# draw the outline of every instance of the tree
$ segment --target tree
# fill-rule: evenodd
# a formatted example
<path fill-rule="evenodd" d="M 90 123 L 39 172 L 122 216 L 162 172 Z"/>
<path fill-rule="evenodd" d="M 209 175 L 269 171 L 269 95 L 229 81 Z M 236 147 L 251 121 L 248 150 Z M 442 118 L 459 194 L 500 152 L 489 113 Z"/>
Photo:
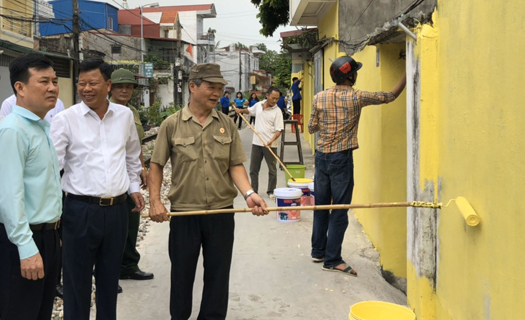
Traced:
<path fill-rule="evenodd" d="M 260 50 L 266 52 L 268 51 L 266 44 L 262 43 L 258 43 L 253 46 L 257 47 Z"/>
<path fill-rule="evenodd" d="M 291 57 L 288 52 L 282 50 L 280 54 L 279 53 L 276 62 L 274 77 L 276 86 L 282 88 L 289 88 L 291 85 L 291 72 L 292 64 Z"/>
<path fill-rule="evenodd" d="M 259 69 L 264 70 L 270 73 L 275 74 L 275 68 L 277 65 L 276 63 L 278 56 L 277 52 L 272 50 L 267 51 L 259 57 Z"/>
<path fill-rule="evenodd" d="M 259 21 L 263 27 L 259 32 L 266 37 L 272 36 L 276 29 L 280 26 L 286 26 L 289 21 L 289 0 L 250 0 L 254 5 L 259 8 L 259 12 L 256 17 L 259 18 Z"/>
<path fill-rule="evenodd" d="M 291 64 L 292 66 L 290 55 L 284 49 L 279 53 L 273 50 L 268 50 L 259 57 L 259 68 L 268 72 L 271 73 L 275 81 L 275 86 L 282 88 L 290 88 Z"/>

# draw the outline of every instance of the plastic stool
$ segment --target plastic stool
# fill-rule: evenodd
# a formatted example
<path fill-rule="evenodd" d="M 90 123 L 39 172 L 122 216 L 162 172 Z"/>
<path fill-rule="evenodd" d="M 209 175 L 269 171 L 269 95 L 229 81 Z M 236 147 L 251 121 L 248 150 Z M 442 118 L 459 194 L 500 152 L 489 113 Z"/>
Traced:
<path fill-rule="evenodd" d="M 294 114 L 293 116 L 292 114 L 292 119 L 297 121 L 297 125 L 300 126 L 301 130 L 301 133 L 305 132 L 304 131 L 303 119 L 303 115 L 301 114 Z M 292 133 L 295 132 L 295 126 L 292 126 Z"/>

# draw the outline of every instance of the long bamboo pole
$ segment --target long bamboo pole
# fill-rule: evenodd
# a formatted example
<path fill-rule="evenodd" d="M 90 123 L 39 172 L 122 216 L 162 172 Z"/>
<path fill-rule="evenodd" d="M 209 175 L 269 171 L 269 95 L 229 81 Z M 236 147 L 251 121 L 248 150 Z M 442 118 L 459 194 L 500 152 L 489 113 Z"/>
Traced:
<path fill-rule="evenodd" d="M 275 155 L 275 154 L 271 148 L 267 143 L 260 135 L 244 116 L 240 113 L 237 113 L 242 119 L 257 136 L 265 146 L 271 153 L 276 159 L 280 164 L 281 166 L 291 178 L 295 183 L 295 179 L 277 155 Z"/>
<path fill-rule="evenodd" d="M 376 208 L 403 207 L 412 207 L 435 208 L 433 209 L 441 208 L 442 204 L 438 203 L 420 202 L 414 201 L 412 202 L 402 202 L 380 203 L 358 204 L 347 204 L 325 205 L 303 206 L 272 207 L 268 207 L 265 211 L 288 211 L 293 210 L 297 211 L 308 210 L 323 210 L 346 209 Z M 226 213 L 247 212 L 251 212 L 251 208 L 235 208 L 231 209 L 203 210 L 176 212 L 169 212 L 167 216 L 178 216 L 201 215 L 205 215 Z M 143 218 L 149 218 L 149 215 L 142 215 Z"/>

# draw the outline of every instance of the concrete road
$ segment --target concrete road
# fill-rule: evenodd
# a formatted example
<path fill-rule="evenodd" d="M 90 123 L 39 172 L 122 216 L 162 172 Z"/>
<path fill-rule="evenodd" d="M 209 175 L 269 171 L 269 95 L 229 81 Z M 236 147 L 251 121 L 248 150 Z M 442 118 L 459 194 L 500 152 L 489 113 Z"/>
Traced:
<path fill-rule="evenodd" d="M 263 217 L 256 217 L 248 213 L 237 213 L 234 251 L 230 284 L 228 319 L 348 319 L 349 307 L 355 303 L 367 300 L 379 300 L 406 305 L 406 295 L 389 285 L 381 276 L 378 255 L 352 213 L 349 214 L 350 220 L 343 247 L 343 258 L 358 271 L 359 276 L 355 278 L 341 274 L 321 271 L 321 265 L 310 261 L 310 242 L 312 223 L 312 212 L 302 211 L 300 223 L 283 223 L 277 221 L 275 212 Z M 118 318 L 127 320 L 160 319 L 170 319 L 169 310 L 170 264 L 167 251 L 169 224 L 152 224 L 145 239 L 140 244 L 139 250 L 142 255 L 140 266 L 143 270 L 155 273 L 155 279 L 150 281 L 120 280 L 124 292 L 118 296 Z M 201 258 L 194 288 L 194 306 L 191 319 L 197 318 L 202 292 L 202 262 Z M 303 150 L 307 167 L 306 177 L 313 177 L 313 159 L 310 147 L 303 142 Z M 248 160 L 251 149 L 252 133 L 247 127 L 240 131 Z M 260 175 L 260 193 L 265 194 L 267 179 L 267 168 L 264 162 Z M 297 150 L 287 145 L 285 159 L 297 158 Z M 284 172 L 278 171 L 278 187 L 285 187 Z M 240 194 L 235 200 L 235 207 L 247 207 Z M 249 170 L 249 160 L 245 165 Z"/>

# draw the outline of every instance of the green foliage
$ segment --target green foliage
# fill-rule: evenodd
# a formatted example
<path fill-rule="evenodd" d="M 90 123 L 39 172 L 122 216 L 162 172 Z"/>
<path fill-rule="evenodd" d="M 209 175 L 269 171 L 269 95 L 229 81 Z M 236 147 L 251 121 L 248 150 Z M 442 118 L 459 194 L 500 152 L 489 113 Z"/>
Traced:
<path fill-rule="evenodd" d="M 311 48 L 318 44 L 318 32 L 315 30 L 308 30 L 299 35 L 287 37 L 283 39 L 283 46 L 287 46 L 293 44 L 297 44 L 301 46 L 299 47 L 306 48 Z"/>
<path fill-rule="evenodd" d="M 160 101 L 156 101 L 153 105 L 146 109 L 146 113 L 148 121 L 148 125 L 155 126 L 160 126 L 161 123 L 164 119 L 161 113 L 161 103 Z"/>
<path fill-rule="evenodd" d="M 258 43 L 254 45 L 256 46 L 254 47 L 256 47 L 260 50 L 266 52 L 268 51 L 266 44 L 262 43 Z"/>
<path fill-rule="evenodd" d="M 274 76 L 276 86 L 283 88 L 289 88 L 291 85 L 291 73 L 292 63 L 291 56 L 285 51 L 281 51 L 276 62 L 276 72 Z"/>
<path fill-rule="evenodd" d="M 272 36 L 276 29 L 280 26 L 284 26 L 288 25 L 289 19 L 289 0 L 250 0 L 254 5 L 259 8 L 259 12 L 256 17 L 259 18 L 259 21 L 263 27 L 260 31 L 261 34 L 267 37 Z"/>
<path fill-rule="evenodd" d="M 143 126 L 159 126 L 165 119 L 181 109 L 181 106 L 175 106 L 173 102 L 170 103 L 168 107 L 163 109 L 162 105 L 160 100 L 151 105 L 148 109 L 142 106 L 139 110 L 139 114 Z"/>
<path fill-rule="evenodd" d="M 149 122 L 147 109 L 143 106 L 140 106 L 138 109 L 140 120 L 142 124 L 143 127 L 147 127 Z"/>
<path fill-rule="evenodd" d="M 259 68 L 260 70 L 264 70 L 268 72 L 273 74 L 275 73 L 276 61 L 278 57 L 278 56 L 277 52 L 273 50 L 268 50 L 270 51 L 267 51 L 259 57 Z"/>
<path fill-rule="evenodd" d="M 144 56 L 144 61 L 147 62 L 153 63 L 154 70 L 163 70 L 170 69 L 170 63 L 164 60 L 160 59 L 157 55 L 153 54 L 148 54 Z"/>
<path fill-rule="evenodd" d="M 287 51 L 283 50 L 279 53 L 273 50 L 269 50 L 262 54 L 259 58 L 259 68 L 268 72 L 271 73 L 275 81 L 275 84 L 277 87 L 286 88 L 290 87 L 290 79 L 292 63 L 291 58 Z"/>
<path fill-rule="evenodd" d="M 240 42 L 237 42 L 236 44 L 237 48 L 239 48 L 244 49 L 248 47 Z"/>

